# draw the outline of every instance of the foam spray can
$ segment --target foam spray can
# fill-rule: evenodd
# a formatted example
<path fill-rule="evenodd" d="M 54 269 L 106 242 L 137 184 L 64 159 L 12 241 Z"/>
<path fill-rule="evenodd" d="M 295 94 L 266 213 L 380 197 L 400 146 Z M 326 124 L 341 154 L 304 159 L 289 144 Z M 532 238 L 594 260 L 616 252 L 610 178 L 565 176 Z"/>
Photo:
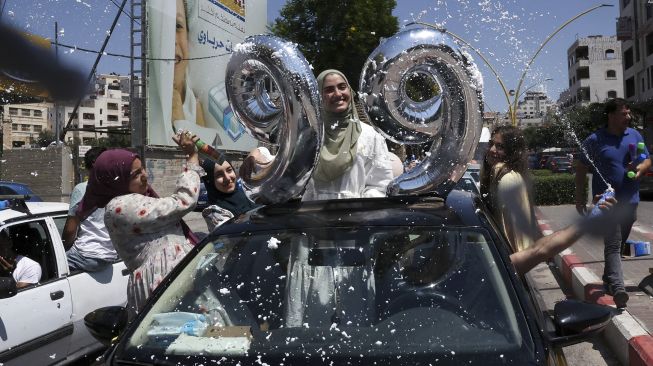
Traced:
<path fill-rule="evenodd" d="M 645 146 L 644 142 L 640 142 L 636 144 L 629 144 L 629 151 L 632 163 L 635 168 L 638 165 L 647 158 L 645 151 Z M 637 176 L 635 171 L 627 171 L 627 178 L 633 179 Z"/>
<path fill-rule="evenodd" d="M 199 153 L 204 155 L 215 161 L 216 163 L 221 164 L 226 160 L 223 153 L 204 142 L 198 139 L 195 144 L 197 148 Z"/>
<path fill-rule="evenodd" d="M 602 214 L 602 211 L 599 206 L 604 203 L 605 203 L 608 198 L 613 197 L 614 197 L 615 192 L 613 188 L 609 185 L 608 186 L 608 187 L 601 195 L 598 201 L 594 206 L 591 211 L 589 215 L 590 217 L 594 217 L 598 216 Z"/>

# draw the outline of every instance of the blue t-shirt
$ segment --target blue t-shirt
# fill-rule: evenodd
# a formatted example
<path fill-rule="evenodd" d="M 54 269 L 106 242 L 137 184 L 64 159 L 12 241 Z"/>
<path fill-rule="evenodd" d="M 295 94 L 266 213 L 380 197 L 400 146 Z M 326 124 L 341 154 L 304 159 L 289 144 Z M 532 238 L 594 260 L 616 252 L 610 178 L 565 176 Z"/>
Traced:
<path fill-rule="evenodd" d="M 607 189 L 607 185 L 601 178 L 601 176 L 610 184 L 615 191 L 615 195 L 616 199 L 622 202 L 627 202 L 635 204 L 639 202 L 639 181 L 627 177 L 627 169 L 631 159 L 629 145 L 644 141 L 641 135 L 636 130 L 629 128 L 620 136 L 611 134 L 604 128 L 593 133 L 583 142 L 583 146 L 587 152 L 587 156 L 581 153 L 581 161 L 588 166 L 593 174 L 592 183 L 592 191 L 593 195 L 601 194 Z M 645 150 L 647 157 L 649 156 L 647 148 Z M 597 168 L 600 175 L 595 172 Z M 594 163 L 593 165 L 589 159 Z"/>

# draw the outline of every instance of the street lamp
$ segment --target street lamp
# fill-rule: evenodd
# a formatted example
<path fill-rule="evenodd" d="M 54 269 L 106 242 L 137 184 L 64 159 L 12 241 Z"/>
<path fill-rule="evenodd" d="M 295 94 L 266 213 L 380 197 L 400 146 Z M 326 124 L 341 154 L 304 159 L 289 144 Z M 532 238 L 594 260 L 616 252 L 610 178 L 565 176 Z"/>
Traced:
<path fill-rule="evenodd" d="M 477 54 L 488 67 L 495 76 L 502 89 L 508 105 L 508 112 L 513 126 L 516 126 L 516 110 L 518 98 L 523 93 L 519 93 L 525 77 L 532 63 L 544 47 L 555 35 L 572 22 L 586 14 L 596 9 L 603 7 L 613 7 L 613 4 L 600 4 L 595 6 L 577 14 L 562 24 L 543 41 L 538 48 L 527 64 L 522 73 L 517 86 L 516 91 L 512 90 L 508 91 L 504 83 L 492 65 L 480 51 L 461 37 L 441 27 L 428 23 L 416 21 L 406 25 L 418 24 L 432 27 L 446 33 L 470 48 Z M 513 98 L 511 101 L 511 95 Z"/>

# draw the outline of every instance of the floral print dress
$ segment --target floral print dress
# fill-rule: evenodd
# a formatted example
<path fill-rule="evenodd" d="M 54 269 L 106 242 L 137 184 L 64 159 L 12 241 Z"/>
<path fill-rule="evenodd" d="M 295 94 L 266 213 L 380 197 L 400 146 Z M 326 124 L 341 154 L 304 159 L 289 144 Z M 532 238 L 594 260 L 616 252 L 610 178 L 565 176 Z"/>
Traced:
<path fill-rule="evenodd" d="M 114 246 L 120 257 L 131 272 L 127 288 L 128 308 L 131 316 L 135 315 L 143 306 L 148 298 L 165 277 L 193 246 L 185 237 L 181 225 L 180 220 L 195 207 L 199 195 L 200 175 L 204 171 L 198 166 L 184 167 L 184 171 L 177 180 L 175 193 L 168 197 L 156 198 L 134 193 L 116 197 L 107 204 L 105 214 L 105 223 Z"/>

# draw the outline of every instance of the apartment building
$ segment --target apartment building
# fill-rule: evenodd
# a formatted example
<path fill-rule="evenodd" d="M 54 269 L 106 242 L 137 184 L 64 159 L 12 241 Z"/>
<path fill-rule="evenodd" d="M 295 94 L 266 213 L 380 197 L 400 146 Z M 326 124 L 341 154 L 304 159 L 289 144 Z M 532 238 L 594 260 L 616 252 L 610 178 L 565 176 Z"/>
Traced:
<path fill-rule="evenodd" d="M 72 126 L 87 130 L 72 131 L 66 135 L 66 139 L 80 138 L 82 145 L 89 145 L 93 139 L 104 138 L 108 136 L 105 130 L 113 128 L 128 127 L 130 122 L 129 115 L 129 76 L 122 76 L 114 74 L 101 74 L 96 77 L 94 89 L 81 103 L 76 114 L 73 115 L 74 106 L 68 105 L 63 108 L 63 124 L 67 124 L 72 115 Z"/>
<path fill-rule="evenodd" d="M 621 44 L 615 36 L 592 35 L 587 37 L 578 38 L 568 49 L 567 53 L 568 75 L 568 89 L 561 93 L 558 103 L 562 108 L 566 108 L 598 102 L 603 102 L 607 99 L 624 96 Z"/>
<path fill-rule="evenodd" d="M 39 134 L 44 130 L 48 129 L 50 112 L 52 108 L 52 104 L 46 103 L 31 103 L 29 104 L 9 104 L 2 106 L 2 113 L 0 113 L 2 124 L 2 137 L 3 149 L 30 148 L 38 139 Z"/>
<path fill-rule="evenodd" d="M 643 117 L 642 123 L 644 128 L 643 133 L 649 147 L 653 149 L 653 3 L 647 0 L 619 0 L 620 16 L 617 20 L 616 29 L 617 37 L 621 42 L 623 54 L 624 96 Z"/>

